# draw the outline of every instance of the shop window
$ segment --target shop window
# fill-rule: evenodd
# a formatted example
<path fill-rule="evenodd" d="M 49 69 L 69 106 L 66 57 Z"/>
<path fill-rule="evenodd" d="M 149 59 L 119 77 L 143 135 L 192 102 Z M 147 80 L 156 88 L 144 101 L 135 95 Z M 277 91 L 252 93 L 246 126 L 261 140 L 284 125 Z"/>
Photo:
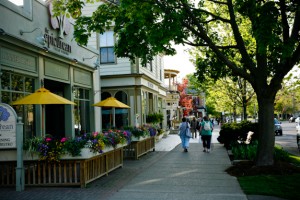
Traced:
<path fill-rule="evenodd" d="M 34 78 L 16 74 L 3 70 L 2 69 L 1 83 L 0 94 L 2 103 L 10 104 L 15 101 L 34 92 Z M 24 140 L 36 136 L 35 121 L 35 106 L 31 105 L 15 105 L 17 106 L 12 106 L 17 113 L 18 117 L 22 117 L 22 121 L 24 124 L 24 131 L 23 129 L 24 136 Z"/>
<path fill-rule="evenodd" d="M 74 114 L 75 124 L 74 126 L 75 130 L 75 134 L 77 135 L 90 132 L 91 131 L 90 126 L 90 91 L 91 90 L 78 87 L 74 87 L 73 92 L 74 97 L 74 101 L 76 104 L 74 107 Z"/>
<path fill-rule="evenodd" d="M 122 128 L 128 126 L 129 123 L 128 118 L 128 114 L 129 110 L 124 108 L 116 108 L 115 111 L 115 124 L 117 128 Z M 127 94 L 125 92 L 121 91 L 120 91 L 115 94 L 115 98 L 125 104 L 128 105 Z"/>

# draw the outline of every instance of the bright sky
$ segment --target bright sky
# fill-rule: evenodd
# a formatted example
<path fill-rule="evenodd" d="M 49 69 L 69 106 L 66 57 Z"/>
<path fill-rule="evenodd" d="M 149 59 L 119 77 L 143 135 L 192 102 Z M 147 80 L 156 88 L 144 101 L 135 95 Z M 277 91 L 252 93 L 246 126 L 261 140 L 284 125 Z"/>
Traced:
<path fill-rule="evenodd" d="M 165 56 L 164 59 L 164 68 L 167 69 L 174 69 L 180 71 L 179 75 L 177 77 L 178 81 L 179 81 L 188 74 L 193 73 L 195 72 L 195 68 L 193 64 L 189 61 L 190 57 L 190 55 L 185 50 L 189 49 L 190 48 L 189 46 L 177 45 L 175 47 L 177 54 L 173 56 Z"/>

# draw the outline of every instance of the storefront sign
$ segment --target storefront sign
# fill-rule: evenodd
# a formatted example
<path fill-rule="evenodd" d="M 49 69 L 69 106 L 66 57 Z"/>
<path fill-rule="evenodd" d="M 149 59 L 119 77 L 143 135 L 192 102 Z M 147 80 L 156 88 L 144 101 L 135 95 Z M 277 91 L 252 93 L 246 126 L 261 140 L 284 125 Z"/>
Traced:
<path fill-rule="evenodd" d="M 64 36 L 69 34 L 72 26 L 68 18 L 64 15 L 54 16 L 53 6 L 51 2 L 49 5 L 49 14 L 51 27 L 59 32 L 57 37 L 55 37 L 51 34 L 48 33 L 48 29 L 44 35 L 45 40 L 48 47 L 53 46 L 55 50 L 67 55 L 72 51 L 71 47 L 72 46 L 67 43 L 63 42 L 62 39 L 64 39 Z"/>
<path fill-rule="evenodd" d="M 62 53 L 68 54 L 66 53 L 71 53 L 72 50 L 71 45 L 68 44 L 64 42 L 58 37 L 54 37 L 46 33 L 44 35 L 45 41 L 47 45 L 48 49 L 50 46 L 50 45 L 54 47 L 54 48 Z"/>
<path fill-rule="evenodd" d="M 17 118 L 15 112 L 12 107 L 6 104 L 0 103 L 0 149 L 16 148 L 16 126 Z"/>

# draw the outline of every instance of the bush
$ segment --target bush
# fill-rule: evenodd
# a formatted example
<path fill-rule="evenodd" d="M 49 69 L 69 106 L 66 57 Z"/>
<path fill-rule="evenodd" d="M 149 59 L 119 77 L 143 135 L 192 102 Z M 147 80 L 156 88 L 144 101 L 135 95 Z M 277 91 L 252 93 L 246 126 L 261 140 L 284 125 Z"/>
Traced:
<path fill-rule="evenodd" d="M 146 116 L 146 122 L 149 123 L 161 123 L 163 120 L 163 114 L 159 113 L 153 113 Z"/>
<path fill-rule="evenodd" d="M 254 161 L 256 157 L 257 151 L 257 147 L 258 143 L 256 140 L 249 144 L 241 143 L 234 142 L 236 143 L 232 144 L 231 145 L 232 149 L 231 150 L 233 154 L 234 159 L 237 160 L 249 160 Z"/>
<path fill-rule="evenodd" d="M 243 141 L 245 141 L 247 137 L 247 133 L 250 131 L 254 132 L 254 134 L 252 136 L 252 140 L 257 140 L 258 138 L 258 123 L 253 123 L 249 121 L 243 121 L 240 123 L 235 123 L 237 122 L 222 124 L 221 129 L 219 133 L 219 137 L 217 138 L 220 143 L 225 145 L 224 146 L 228 149 L 231 149 L 231 144 L 233 144 L 237 142 L 238 140 Z"/>
<path fill-rule="evenodd" d="M 254 142 L 253 140 L 250 144 L 246 144 L 243 142 L 240 143 L 236 142 L 231 144 L 231 149 L 233 156 L 234 159 L 237 160 L 249 160 L 254 161 L 256 157 L 257 152 L 258 142 L 256 139 Z M 274 161 L 277 162 L 292 162 L 292 160 L 290 154 L 281 147 L 282 146 L 275 145 L 274 150 Z"/>

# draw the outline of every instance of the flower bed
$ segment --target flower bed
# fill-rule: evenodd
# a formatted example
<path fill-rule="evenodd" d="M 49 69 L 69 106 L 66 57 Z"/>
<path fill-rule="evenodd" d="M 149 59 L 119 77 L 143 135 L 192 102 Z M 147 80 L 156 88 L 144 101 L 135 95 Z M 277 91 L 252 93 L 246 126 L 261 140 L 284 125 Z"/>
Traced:
<path fill-rule="evenodd" d="M 105 151 L 98 155 L 93 155 L 93 156 L 84 158 L 80 157 L 72 157 L 60 158 L 60 162 L 56 162 L 52 163 L 47 162 L 38 160 L 24 161 L 24 171 L 25 177 L 24 184 L 27 186 L 78 186 L 85 187 L 87 183 L 91 182 L 101 177 L 118 168 L 123 166 L 123 147 L 118 145 L 110 151 L 106 152 Z M 15 186 L 16 184 L 15 167 L 16 169 L 16 161 L 0 161 L 0 187 L 9 186 Z"/>
<path fill-rule="evenodd" d="M 64 158 L 69 157 L 80 158 L 84 159 L 86 156 L 86 152 L 88 152 L 90 157 L 98 155 L 104 152 L 114 148 L 118 145 L 127 145 L 130 141 L 130 137 L 126 131 L 112 130 L 102 133 L 94 132 L 91 134 L 86 134 L 76 137 L 72 139 L 65 138 L 57 139 L 48 134 L 45 138 L 36 137 L 25 141 L 24 150 L 28 152 L 29 154 L 38 156 L 40 161 L 45 161 L 51 163 L 59 163 L 62 157 Z M 82 156 L 83 152 L 85 156 Z"/>

